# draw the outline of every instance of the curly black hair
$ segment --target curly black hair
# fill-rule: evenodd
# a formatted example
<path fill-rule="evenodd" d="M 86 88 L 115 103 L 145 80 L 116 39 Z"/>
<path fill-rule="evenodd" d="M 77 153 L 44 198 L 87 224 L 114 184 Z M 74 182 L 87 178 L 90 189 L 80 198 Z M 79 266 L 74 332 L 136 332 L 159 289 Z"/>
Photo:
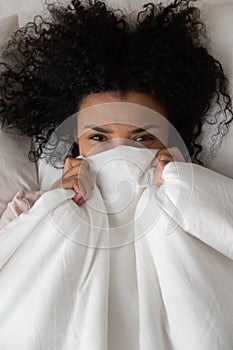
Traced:
<path fill-rule="evenodd" d="M 217 117 L 212 124 L 218 127 L 218 134 L 225 136 L 233 119 L 231 99 L 229 95 L 229 82 L 224 73 L 221 63 L 211 55 L 205 25 L 200 20 L 200 8 L 190 5 L 197 0 L 176 0 L 168 6 L 156 5 L 151 2 L 143 5 L 144 10 L 140 11 L 133 21 L 133 15 L 128 17 L 119 9 L 112 9 L 103 2 L 95 0 L 72 0 L 70 4 L 53 3 L 48 5 L 48 18 L 37 16 L 14 34 L 4 53 L 5 61 L 1 63 L 0 84 L 0 119 L 2 130 L 9 132 L 14 127 L 22 134 L 35 138 L 37 149 L 31 150 L 29 157 L 33 162 L 43 157 L 43 151 L 52 133 L 64 120 L 78 111 L 82 99 L 91 93 L 112 91 L 123 95 L 129 91 L 139 92 L 151 94 L 166 112 L 169 122 L 176 128 L 183 140 L 194 163 L 205 165 L 197 157 L 203 147 L 195 142 L 201 133 L 204 122 L 208 121 L 207 115 L 214 97 L 221 108 L 220 97 L 223 97 L 225 119 L 220 121 Z M 70 152 L 75 158 L 79 153 L 78 146 L 74 144 Z"/>

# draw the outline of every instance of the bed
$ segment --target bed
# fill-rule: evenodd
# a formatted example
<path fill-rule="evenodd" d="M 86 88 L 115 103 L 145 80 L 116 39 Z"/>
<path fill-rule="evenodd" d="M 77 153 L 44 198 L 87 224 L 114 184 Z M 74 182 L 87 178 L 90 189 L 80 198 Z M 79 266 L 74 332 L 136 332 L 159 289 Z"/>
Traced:
<path fill-rule="evenodd" d="M 233 137 L 232 127 L 217 153 L 210 155 L 208 150 L 212 140 L 207 126 L 200 138 L 203 148 L 202 160 L 208 165 L 204 167 L 183 162 L 170 162 L 163 171 L 164 186 L 157 188 L 153 185 L 153 168 L 148 169 L 148 163 L 158 150 L 140 149 L 123 145 L 89 157 L 92 174 L 97 180 L 88 206 L 80 208 L 71 199 L 74 194 L 72 190 L 59 189 L 47 192 L 52 183 L 61 177 L 62 170 L 53 168 L 42 159 L 36 164 L 29 161 L 27 155 L 33 140 L 20 136 L 0 134 L 0 179 L 1 183 L 0 214 L 18 190 L 42 190 L 44 193 L 31 209 L 8 224 L 0 232 L 0 339 L 1 349 L 44 350 L 116 350 L 120 349 L 147 350 L 231 350 L 233 346 L 233 304 L 232 300 L 233 284 L 233 241 L 232 237 L 233 221 L 232 217 L 233 201 L 233 156 L 231 152 Z M 213 53 L 222 62 L 231 82 L 233 42 L 230 35 L 233 19 L 233 3 L 210 1 L 201 4 L 205 21 L 208 25 Z M 10 35 L 39 9 L 44 12 L 42 4 L 33 2 L 32 11 L 25 10 L 24 6 L 14 15 L 16 2 L 4 2 L 0 0 L 1 49 L 5 45 Z M 125 206 L 124 197 L 132 200 L 122 215 L 118 208 Z M 114 190 L 118 183 L 118 203 Z M 140 6 L 139 1 L 128 5 Z M 142 170 L 147 176 L 140 177 Z M 98 164 L 105 164 L 100 170 Z M 212 112 L 216 110 L 216 106 L 212 106 Z M 31 7 L 25 2 L 26 9 Z M 120 181 L 125 173 L 124 181 Z M 140 160 L 139 167 L 135 165 Z M 108 176 L 110 170 L 113 176 Z"/>

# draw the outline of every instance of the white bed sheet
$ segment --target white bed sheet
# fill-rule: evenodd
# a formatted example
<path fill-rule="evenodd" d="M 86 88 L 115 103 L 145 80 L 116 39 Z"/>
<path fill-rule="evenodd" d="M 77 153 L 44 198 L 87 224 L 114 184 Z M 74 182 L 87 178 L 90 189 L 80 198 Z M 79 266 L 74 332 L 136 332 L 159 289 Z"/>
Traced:
<path fill-rule="evenodd" d="M 89 161 L 92 175 L 96 179 L 92 198 L 80 208 L 71 199 L 75 193 L 71 190 L 57 189 L 43 194 L 30 211 L 23 214 L 0 231 L 0 342 L 2 350 L 16 349 L 27 350 L 116 350 L 120 349 L 149 350 L 231 350 L 233 346 L 233 259 L 233 180 L 212 171 L 190 163 L 168 163 L 163 172 L 164 183 L 159 189 L 153 183 L 153 170 L 150 166 L 150 162 L 157 151 L 121 145 L 113 149 L 85 158 Z"/>

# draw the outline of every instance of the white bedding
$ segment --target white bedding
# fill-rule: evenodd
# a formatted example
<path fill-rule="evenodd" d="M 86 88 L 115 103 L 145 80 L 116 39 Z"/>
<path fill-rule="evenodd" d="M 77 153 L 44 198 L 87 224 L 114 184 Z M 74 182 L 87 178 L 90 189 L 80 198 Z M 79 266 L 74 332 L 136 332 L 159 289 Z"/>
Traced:
<path fill-rule="evenodd" d="M 113 149 L 88 157 L 92 176 L 95 181 L 92 198 L 80 207 L 71 200 L 75 193 L 71 190 L 58 189 L 44 193 L 31 209 L 10 223 L 0 231 L 0 338 L 1 350 L 151 350 L 232 350 L 233 346 L 233 216 L 233 180 L 205 168 L 188 163 L 168 163 L 163 172 L 164 183 L 159 189 L 153 183 L 153 170 L 150 166 L 150 162 L 157 151 L 122 145 Z"/>
<path fill-rule="evenodd" d="M 31 145 L 31 141 L 29 138 L 12 136 L 0 132 L 0 188 L 1 192 L 0 199 L 0 216 L 14 196 L 19 190 L 33 191 L 40 190 L 44 191 L 48 190 L 55 181 L 61 177 L 61 171 L 50 166 L 41 158 L 36 165 L 28 159 L 28 155 Z M 207 26 L 207 33 L 210 38 L 210 46 L 213 56 L 221 62 L 230 82 L 231 94 L 232 96 L 233 86 L 232 80 L 233 74 L 233 36 L 228 34 L 232 32 L 233 20 L 233 5 L 232 0 L 201 0 L 193 4 L 201 8 L 201 18 Z M 19 2 L 18 0 L 0 0 L 0 57 L 3 47 L 17 29 L 33 19 L 34 15 L 38 14 L 47 15 L 46 6 L 47 0 L 23 0 Z M 233 142 L 233 129 L 231 125 L 230 131 L 219 150 L 216 157 L 212 157 L 209 153 L 212 142 L 209 137 L 215 133 L 213 129 L 209 135 L 202 132 L 200 142 L 204 150 L 197 156 L 205 163 L 207 167 L 233 179 L 233 154 L 232 150 Z M 107 3 L 111 6 L 134 11 L 138 11 L 143 9 L 141 0 L 108 0 Z M 213 108 L 207 113 L 211 115 L 220 109 L 214 102 Z M 13 180 L 9 181 L 9 174 L 13 174 Z M 163 0 L 164 4 L 172 2 L 169 0 Z M 217 117 L 220 118 L 225 117 L 223 113 Z M 6 16 L 10 16 L 7 18 L 2 18 Z"/>

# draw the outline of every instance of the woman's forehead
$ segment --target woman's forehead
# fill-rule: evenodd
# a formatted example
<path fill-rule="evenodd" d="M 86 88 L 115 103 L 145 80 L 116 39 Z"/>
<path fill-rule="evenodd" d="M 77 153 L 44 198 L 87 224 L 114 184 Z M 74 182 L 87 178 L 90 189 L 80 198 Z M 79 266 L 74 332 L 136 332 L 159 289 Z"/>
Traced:
<path fill-rule="evenodd" d="M 121 102 L 114 102 L 110 103 L 106 103 L 100 104 L 84 109 L 80 110 L 77 114 L 78 129 L 81 131 L 82 129 L 86 128 L 86 125 L 93 125 L 116 124 L 124 124 L 124 125 L 141 127 L 147 124 L 153 124 L 158 125 L 162 128 L 166 126 L 167 128 L 167 119 L 158 112 L 147 107 L 140 105 L 131 103 Z"/>

